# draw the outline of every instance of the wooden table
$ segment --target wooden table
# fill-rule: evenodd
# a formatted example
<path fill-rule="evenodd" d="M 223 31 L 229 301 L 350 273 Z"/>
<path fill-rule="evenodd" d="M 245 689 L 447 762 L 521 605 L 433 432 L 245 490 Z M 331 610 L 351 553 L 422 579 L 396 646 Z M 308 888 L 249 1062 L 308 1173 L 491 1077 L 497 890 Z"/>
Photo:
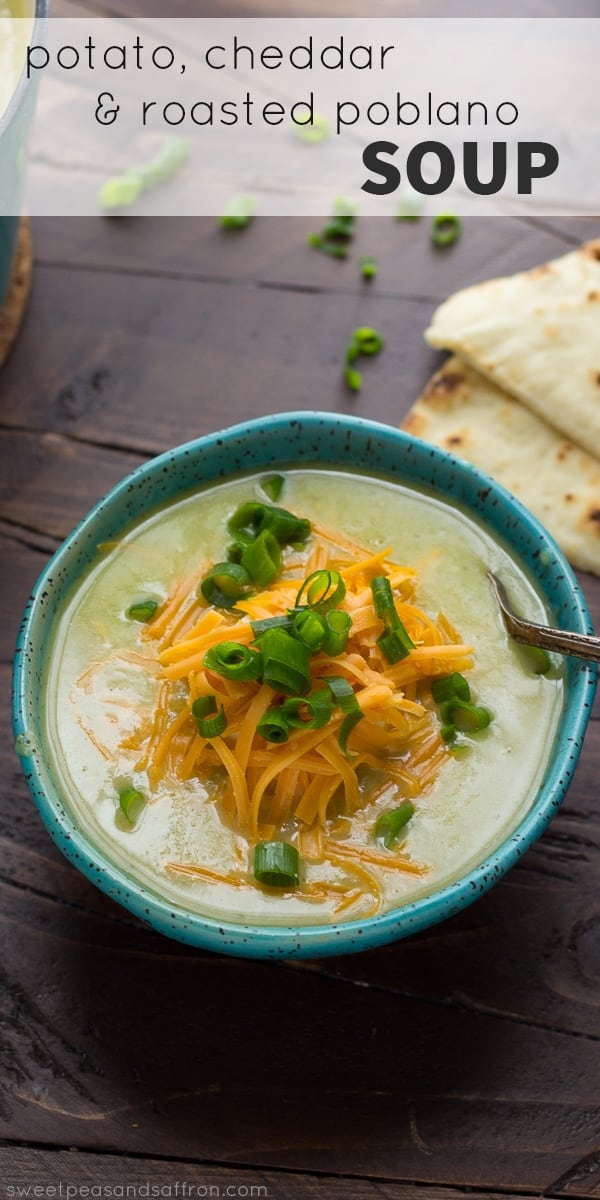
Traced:
<path fill-rule="evenodd" d="M 35 813 L 12 749 L 7 703 L 2 703 L 0 748 L 3 824 L 0 846 L 3 956 L 0 1196 L 13 1187 L 72 1188 L 147 1184 L 170 1195 L 368 1198 L 443 1200 L 505 1196 L 591 1197 L 600 1194 L 600 903 L 597 893 L 600 834 L 596 781 L 600 757 L 600 728 L 593 720 L 573 787 L 549 831 L 495 889 L 461 915 L 409 941 L 350 958 L 268 965 L 201 954 L 155 935 L 94 889 L 59 856 Z M 226 235 L 211 221 L 35 221 L 35 279 L 32 303 L 17 347 L 0 377 L 2 595 L 0 605 L 2 696 L 7 701 L 14 636 L 27 594 L 49 554 L 95 501 L 128 471 L 157 451 L 234 421 L 271 412 L 315 407 L 364 415 L 397 425 L 439 359 L 423 343 L 422 332 L 435 305 L 458 286 L 539 263 L 598 233 L 600 223 L 506 219 L 466 220 L 460 242 L 443 253 L 432 249 L 425 223 L 361 220 L 352 259 L 338 264 L 306 246 L 314 221 L 258 220 L 241 235 Z M 355 399 L 344 390 L 339 369 L 349 332 L 362 323 L 375 325 L 386 337 L 385 353 L 366 365 L 364 390 Z M 361 283 L 356 262 L 363 252 L 378 258 L 381 272 L 372 286 Z M 600 585 L 586 576 L 582 584 L 598 623 Z"/>

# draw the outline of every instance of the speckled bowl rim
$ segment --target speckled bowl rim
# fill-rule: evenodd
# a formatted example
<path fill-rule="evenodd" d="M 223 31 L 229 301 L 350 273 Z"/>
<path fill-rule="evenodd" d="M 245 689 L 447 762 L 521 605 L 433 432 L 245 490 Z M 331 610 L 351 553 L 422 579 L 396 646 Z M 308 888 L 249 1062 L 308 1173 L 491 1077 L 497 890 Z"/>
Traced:
<path fill-rule="evenodd" d="M 42 819 L 61 851 L 89 880 L 147 924 L 170 937 L 201 948 L 248 957 L 268 958 L 334 955 L 376 947 L 424 929 L 460 911 L 496 882 L 540 835 L 560 805 L 573 776 L 594 699 L 597 673 L 595 665 L 569 660 L 564 707 L 551 759 L 534 804 L 512 834 L 476 868 L 454 883 L 392 911 L 371 918 L 325 925 L 291 926 L 249 925 L 202 916 L 161 898 L 125 872 L 90 842 L 62 801 L 40 750 L 41 719 L 38 705 L 45 652 L 49 642 L 45 626 L 93 556 L 97 542 L 106 541 L 162 501 L 199 486 L 266 468 L 302 466 L 342 467 L 415 487 L 453 504 L 501 540 L 508 552 L 524 566 L 555 613 L 557 624 L 582 632 L 593 631 L 586 603 L 570 567 L 546 530 L 512 495 L 475 468 L 392 427 L 355 417 L 310 411 L 276 415 L 240 424 L 182 445 L 147 462 L 118 484 L 95 506 L 56 552 L 35 586 L 23 618 L 15 656 L 13 710 L 15 737 L 28 739 L 34 748 L 21 760 L 25 777 Z"/>

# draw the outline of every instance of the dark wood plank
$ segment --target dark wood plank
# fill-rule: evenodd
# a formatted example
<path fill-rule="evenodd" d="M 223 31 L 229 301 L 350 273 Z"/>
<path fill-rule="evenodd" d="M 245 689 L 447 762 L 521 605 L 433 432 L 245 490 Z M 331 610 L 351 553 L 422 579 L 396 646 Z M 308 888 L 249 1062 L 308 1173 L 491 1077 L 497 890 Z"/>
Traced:
<path fill-rule="evenodd" d="M 325 1194 L 333 1200 L 376 1200 L 377 1196 L 389 1200 L 465 1200 L 464 1189 L 428 1187 L 425 1195 L 422 1186 L 344 1177 L 340 1178 L 252 1169 L 232 1170 L 225 1165 L 201 1164 L 190 1161 L 165 1162 L 159 1159 L 62 1151 L 49 1152 L 20 1147 L 7 1147 L 0 1150 L 0 1168 L 7 1187 L 23 1186 L 26 1179 L 30 1187 L 46 1187 L 62 1183 L 75 1187 L 139 1187 L 151 1181 L 151 1187 L 164 1188 L 163 1196 L 176 1195 L 175 1188 L 179 1181 L 179 1195 L 188 1196 L 270 1197 L 274 1200 L 311 1200 Z M 469 1190 L 469 1200 L 511 1200 L 511 1193 Z M 519 1200 L 532 1200 L 540 1194 L 519 1192 Z M 184 1193 L 182 1184 L 187 1184 L 190 1190 Z"/>

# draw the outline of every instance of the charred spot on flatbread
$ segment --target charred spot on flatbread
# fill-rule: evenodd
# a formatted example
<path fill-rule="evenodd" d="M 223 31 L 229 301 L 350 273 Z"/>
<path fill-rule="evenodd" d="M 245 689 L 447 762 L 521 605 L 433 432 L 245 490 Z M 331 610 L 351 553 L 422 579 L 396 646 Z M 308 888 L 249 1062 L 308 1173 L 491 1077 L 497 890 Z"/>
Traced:
<path fill-rule="evenodd" d="M 588 510 L 585 519 L 587 523 L 588 521 L 600 536 L 600 507 L 594 506 Z"/>
<path fill-rule="evenodd" d="M 600 261 L 600 240 L 596 240 L 585 245 L 581 249 L 579 252 L 598 261 Z"/>
<path fill-rule="evenodd" d="M 431 391 L 451 394 L 459 389 L 465 381 L 464 375 L 451 370 L 446 371 L 442 370 L 433 378 L 429 386 Z"/>
<path fill-rule="evenodd" d="M 592 302 L 597 301 L 600 297 L 599 292 L 593 290 L 588 293 L 586 298 L 588 302 Z"/>

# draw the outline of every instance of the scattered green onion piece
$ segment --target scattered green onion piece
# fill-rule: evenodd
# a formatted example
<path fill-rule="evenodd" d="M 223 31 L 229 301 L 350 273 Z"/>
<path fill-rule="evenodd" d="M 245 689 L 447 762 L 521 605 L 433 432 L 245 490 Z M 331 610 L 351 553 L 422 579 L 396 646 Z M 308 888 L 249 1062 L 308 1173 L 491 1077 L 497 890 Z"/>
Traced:
<path fill-rule="evenodd" d="M 172 177 L 188 159 L 190 150 L 189 143 L 185 138 L 173 137 L 164 144 L 154 158 L 137 168 L 131 168 L 120 176 L 108 179 L 101 189 L 98 199 L 101 208 L 109 213 L 117 209 L 131 206 L 144 191 Z"/>
<path fill-rule="evenodd" d="M 374 830 L 376 838 L 382 839 L 386 848 L 390 849 L 402 829 L 410 820 L 414 814 L 415 808 L 411 801 L 405 800 L 397 808 L 381 815 L 376 822 Z"/>
<path fill-rule="evenodd" d="M 440 713 L 443 725 L 453 724 L 460 732 L 469 733 L 479 732 L 487 727 L 491 723 L 492 715 L 488 709 L 459 699 L 452 699 L 441 704 Z"/>
<path fill-rule="evenodd" d="M 454 724 L 451 723 L 442 725 L 440 729 L 440 736 L 445 743 L 452 743 L 456 738 L 457 734 L 457 730 Z"/>
<path fill-rule="evenodd" d="M 283 744 L 288 740 L 289 734 L 289 725 L 280 707 L 270 707 L 264 714 L 257 725 L 257 733 L 269 742 L 276 744 Z"/>
<path fill-rule="evenodd" d="M 345 356 L 345 361 L 347 365 L 352 364 L 360 355 L 360 348 L 356 342 L 352 341 L 347 348 Z"/>
<path fill-rule="evenodd" d="M 378 266 L 376 261 L 371 257 L 364 256 L 366 257 L 361 258 L 360 265 L 361 277 L 366 280 L 370 280 L 376 277 L 378 272 Z"/>
<path fill-rule="evenodd" d="M 325 117 L 315 113 L 310 122 L 299 123 L 294 123 L 294 131 L 299 139 L 308 144 L 318 144 L 329 138 L 330 134 L 329 123 Z"/>
<path fill-rule="evenodd" d="M 311 525 L 307 519 L 301 518 L 283 508 L 256 502 L 247 502 L 239 507 L 229 519 L 227 527 L 237 540 L 252 540 L 267 529 L 282 546 L 292 541 L 303 542 L 310 535 Z"/>
<path fill-rule="evenodd" d="M 460 674 L 456 672 L 449 675 L 436 677 L 431 684 L 431 690 L 434 701 L 439 705 L 447 701 L 454 699 L 469 702 L 471 698 L 470 688 L 467 680 Z"/>
<path fill-rule="evenodd" d="M 386 615 L 391 611 L 397 615 L 395 608 L 394 598 L 390 582 L 388 578 L 384 576 L 375 576 L 371 581 L 371 588 L 376 616 L 380 619 L 385 621 Z M 394 627 L 394 623 L 389 627 Z"/>
<path fill-rule="evenodd" d="M 352 758 L 347 748 L 348 739 L 355 726 L 362 720 L 364 715 L 359 708 L 358 711 L 354 711 L 347 714 L 344 719 L 340 728 L 338 739 L 340 748 L 347 758 Z"/>
<path fill-rule="evenodd" d="M 417 220 L 421 217 L 423 206 L 423 198 L 421 194 L 411 189 L 401 197 L 396 212 L 396 218 L 399 220 Z"/>
<path fill-rule="evenodd" d="M 524 665 L 529 672 L 535 675 L 544 675 L 548 673 L 551 668 L 552 664 L 551 660 L 547 652 L 543 648 L 531 646 L 518 645 L 518 653 Z"/>
<path fill-rule="evenodd" d="M 328 688 L 322 687 L 305 697 L 290 697 L 284 701 L 281 711 L 289 727 L 309 730 L 322 728 L 330 719 L 332 712 L 332 703 L 331 694 Z"/>
<path fill-rule="evenodd" d="M 319 234 L 311 234 L 308 239 L 309 245 L 335 258 L 344 259 L 348 258 L 348 249 L 346 244 L 325 239 Z"/>
<path fill-rule="evenodd" d="M 196 723 L 200 720 L 208 716 L 215 714 L 218 710 L 216 697 L 212 694 L 199 697 L 193 702 L 191 710 Z"/>
<path fill-rule="evenodd" d="M 347 366 L 344 372 L 344 380 L 349 390 L 355 393 L 359 392 L 362 388 L 362 374 L 354 368 Z"/>
<path fill-rule="evenodd" d="M 132 788 L 126 788 L 119 792 L 119 805 L 122 812 L 129 823 L 133 825 L 136 823 L 147 802 L 145 797 L 139 790 Z"/>
<path fill-rule="evenodd" d="M 349 614 L 341 610 L 333 610 L 327 614 L 325 619 L 326 631 L 323 646 L 325 653 L 332 657 L 336 657 L 345 651 L 352 623 L 352 618 Z"/>
<path fill-rule="evenodd" d="M 231 608 L 235 606 L 236 601 L 247 593 L 251 581 L 248 573 L 241 564 L 230 562 L 224 562 L 215 564 L 201 582 L 200 587 L 201 593 L 208 603 L 221 608 Z"/>
<path fill-rule="evenodd" d="M 253 217 L 256 209 L 256 202 L 254 198 L 249 196 L 240 196 L 235 198 L 229 203 L 220 219 L 220 226 L 227 229 L 238 230 L 243 229 L 249 224 Z"/>
<path fill-rule="evenodd" d="M 461 231 L 461 224 L 460 220 L 456 215 L 450 214 L 438 214 L 432 219 L 431 236 L 434 244 L 440 247 L 446 247 L 454 243 L 457 239 Z"/>
<path fill-rule="evenodd" d="M 336 197 L 333 206 L 333 213 L 336 218 L 344 218 L 348 220 L 352 220 L 356 218 L 358 207 L 357 203 L 348 197 L 341 195 Z"/>
<path fill-rule="evenodd" d="M 309 691 L 311 682 L 309 652 L 306 646 L 281 628 L 270 628 L 261 637 L 259 643 L 263 658 L 263 681 L 275 691 L 290 695 L 304 695 Z"/>
<path fill-rule="evenodd" d="M 414 645 L 406 633 L 398 629 L 394 629 L 381 635 L 377 639 L 377 644 L 388 663 L 394 664 L 407 657 Z"/>
<path fill-rule="evenodd" d="M 158 602 L 153 599 L 147 599 L 134 603 L 127 609 L 126 614 L 127 618 L 131 620 L 143 623 L 149 623 L 153 618 L 158 608 Z"/>
<path fill-rule="evenodd" d="M 266 477 L 260 481 L 260 485 L 263 492 L 274 502 L 278 500 L 283 488 L 285 481 L 282 475 L 277 474 Z"/>
<path fill-rule="evenodd" d="M 314 572 L 305 579 L 296 596 L 295 606 L 299 607 L 304 604 L 316 609 L 321 613 L 325 613 L 339 605 L 346 595 L 346 587 L 340 574 L 337 570 L 322 569 Z"/>
<path fill-rule="evenodd" d="M 289 633 L 293 627 L 294 617 L 288 614 L 274 617 L 256 620 L 250 622 L 252 630 L 256 640 L 269 630 L 279 628 L 284 630 Z"/>
<path fill-rule="evenodd" d="M 293 624 L 293 632 L 296 637 L 307 646 L 311 654 L 316 653 L 322 648 L 325 642 L 327 631 L 325 619 L 318 613 L 311 609 L 304 609 L 296 615 Z"/>
<path fill-rule="evenodd" d="M 255 584 L 261 587 L 266 587 L 274 578 L 280 569 L 282 560 L 280 543 L 269 529 L 264 529 L 254 541 L 248 543 L 243 552 L 241 563 Z"/>
<path fill-rule="evenodd" d="M 227 727 L 227 718 L 222 706 L 215 715 L 208 716 L 204 718 L 197 719 L 197 728 L 201 736 L 208 740 L 222 735 Z"/>
<path fill-rule="evenodd" d="M 246 646 L 235 642 L 223 642 L 210 648 L 204 656 L 204 667 L 215 672 L 224 678 L 243 682 L 259 679 L 262 673 L 262 655 Z"/>
<path fill-rule="evenodd" d="M 361 354 L 371 356 L 379 352 L 384 346 L 384 340 L 380 334 L 374 329 L 370 327 L 359 327 L 354 332 L 352 339 L 358 346 Z"/>
<path fill-rule="evenodd" d="M 327 676 L 321 680 L 328 685 L 332 693 L 337 704 L 343 713 L 347 714 L 361 711 L 354 691 L 348 680 L 343 677 Z"/>
<path fill-rule="evenodd" d="M 288 888 L 297 886 L 299 881 L 300 862 L 297 849 L 289 843 L 277 841 L 258 842 L 255 848 L 254 859 L 254 874 L 257 881 L 265 886 L 279 888 Z"/>

